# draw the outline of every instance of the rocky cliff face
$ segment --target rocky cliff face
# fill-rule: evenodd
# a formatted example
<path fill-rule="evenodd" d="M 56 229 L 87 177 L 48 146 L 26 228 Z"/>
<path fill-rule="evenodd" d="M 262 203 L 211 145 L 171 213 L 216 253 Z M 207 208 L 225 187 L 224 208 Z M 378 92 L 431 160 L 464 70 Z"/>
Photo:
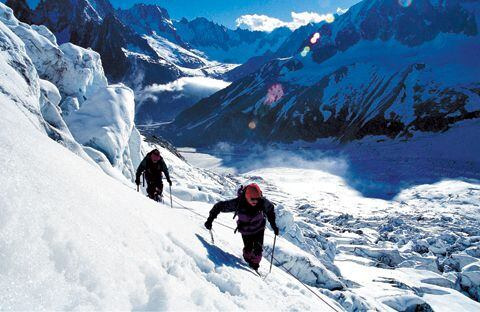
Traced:
<path fill-rule="evenodd" d="M 32 14 L 31 10 L 26 1 L 27 0 L 8 0 L 4 3 L 9 7 L 10 7 L 18 20 L 23 21 L 30 21 L 32 17 L 31 14 Z"/>
<path fill-rule="evenodd" d="M 117 17 L 126 25 L 133 29 L 137 34 L 144 35 L 149 35 L 156 34 L 165 38 L 172 42 L 173 42 L 182 46 L 186 46 L 185 44 L 176 32 L 167 10 L 156 5 L 136 4 L 131 8 L 126 10 L 117 10 L 116 13 Z"/>

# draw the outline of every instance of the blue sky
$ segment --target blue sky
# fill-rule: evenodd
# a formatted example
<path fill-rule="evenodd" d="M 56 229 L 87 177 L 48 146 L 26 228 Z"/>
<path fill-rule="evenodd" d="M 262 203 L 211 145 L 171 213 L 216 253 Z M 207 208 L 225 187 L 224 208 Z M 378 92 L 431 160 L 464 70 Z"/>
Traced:
<path fill-rule="evenodd" d="M 266 15 L 287 22 L 292 21 L 291 12 L 314 12 L 319 14 L 334 13 L 338 7 L 346 9 L 360 0 L 262 0 L 110 0 L 114 7 L 130 8 L 134 3 L 142 3 L 157 4 L 167 9 L 170 15 L 174 19 L 178 19 L 185 17 L 190 20 L 196 17 L 204 17 L 231 28 L 236 28 L 236 19 L 243 15 L 253 15 L 251 14 Z M 26 0 L 31 5 L 35 5 L 40 0 Z"/>

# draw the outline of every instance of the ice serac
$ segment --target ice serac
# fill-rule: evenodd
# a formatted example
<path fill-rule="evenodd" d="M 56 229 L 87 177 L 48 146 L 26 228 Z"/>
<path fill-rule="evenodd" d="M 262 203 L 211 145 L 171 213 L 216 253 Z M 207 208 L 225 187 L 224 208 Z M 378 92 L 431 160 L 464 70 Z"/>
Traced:
<path fill-rule="evenodd" d="M 8 26 L 13 25 L 17 22 L 11 9 L 0 3 L 0 45 L 2 53 L 0 55 L 1 60 L 0 65 L 2 74 L 0 94 L 3 100 L 1 105 L 15 105 L 12 103 L 18 103 L 18 109 L 23 112 L 39 131 L 43 131 L 43 120 L 41 116 L 39 100 L 40 94 L 40 85 L 38 75 L 34 65 L 28 56 L 23 42 Z"/>
<path fill-rule="evenodd" d="M 130 169 L 129 179 L 133 177 L 132 173 L 133 169 L 131 163 L 126 163 L 130 160 L 129 143 L 134 125 L 134 100 L 133 91 L 127 87 L 120 85 L 110 85 L 109 87 L 97 89 L 94 95 L 84 102 L 78 110 L 71 113 L 66 119 L 72 133 L 76 140 L 83 145 L 91 147 L 103 153 L 114 167 L 118 167 L 123 172 L 126 165 Z"/>
<path fill-rule="evenodd" d="M 133 119 L 134 110 L 133 91 L 125 86 L 109 86 L 103 70 L 99 54 L 89 49 L 85 49 L 66 42 L 59 47 L 54 36 L 45 26 L 30 26 L 17 20 L 14 16 L 12 10 L 0 3 L 0 19 L 3 30 L 3 42 L 5 49 L 13 51 L 8 62 L 11 66 L 4 69 L 13 80 L 2 81 L 2 90 L 24 106 L 27 114 L 42 132 L 96 166 L 96 162 L 110 175 L 120 179 L 131 179 L 134 170 L 129 146 L 131 141 L 130 136 L 135 133 Z M 88 111 L 89 118 L 81 119 L 82 113 Z M 138 146 L 134 146 L 134 152 L 140 155 L 141 151 Z M 20 72 L 22 76 L 20 80 L 15 78 Z M 93 139 L 84 139 L 92 134 Z M 95 140 L 96 144 L 86 144 Z M 141 156 L 132 156 L 137 159 Z"/>
<path fill-rule="evenodd" d="M 40 79 L 37 69 L 35 68 L 36 62 L 32 62 L 30 47 L 35 44 L 39 50 L 43 49 L 46 54 L 52 51 L 47 39 L 38 34 L 28 25 L 20 24 L 13 14 L 13 10 L 0 3 L 0 44 L 2 48 L 2 71 L 8 78 L 0 81 L 0 90 L 4 105 L 16 105 L 23 113 L 26 119 L 30 121 L 37 130 L 53 139 L 68 148 L 91 164 L 96 166 L 94 162 L 85 154 L 82 148 L 73 138 L 60 114 L 59 104 L 61 97 L 57 87 L 48 81 Z M 46 43 L 47 48 L 41 44 Z"/>
<path fill-rule="evenodd" d="M 427 0 L 413 1 L 410 6 L 403 7 L 396 1 L 382 1 L 366 0 L 354 6 L 346 13 L 337 17 L 333 23 L 322 22 L 304 38 L 291 57 L 275 59 L 244 78 L 234 82 L 227 88 L 200 102 L 176 118 L 171 138 L 180 144 L 206 145 L 220 141 L 241 142 L 245 140 L 261 142 L 270 141 L 292 142 L 297 140 L 314 141 L 320 138 L 335 138 L 343 143 L 372 135 L 378 135 L 388 139 L 397 137 L 408 138 L 420 131 L 445 131 L 458 121 L 480 117 L 479 69 L 480 61 L 474 55 L 480 46 L 479 26 L 479 1 L 447 1 L 441 6 Z M 217 130 L 226 127 L 230 128 L 228 132 Z"/>

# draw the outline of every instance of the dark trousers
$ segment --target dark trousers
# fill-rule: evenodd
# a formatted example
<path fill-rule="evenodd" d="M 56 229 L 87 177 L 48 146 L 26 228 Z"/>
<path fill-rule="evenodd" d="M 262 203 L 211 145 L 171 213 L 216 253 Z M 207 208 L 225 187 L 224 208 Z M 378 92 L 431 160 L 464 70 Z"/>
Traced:
<path fill-rule="evenodd" d="M 155 182 L 147 182 L 147 193 L 149 198 L 159 201 L 163 194 L 163 183 Z"/>
<path fill-rule="evenodd" d="M 243 256 L 245 260 L 252 268 L 257 269 L 262 258 L 263 247 L 264 233 L 264 229 L 259 232 L 252 235 L 242 235 L 242 237 L 244 244 L 243 252 Z"/>

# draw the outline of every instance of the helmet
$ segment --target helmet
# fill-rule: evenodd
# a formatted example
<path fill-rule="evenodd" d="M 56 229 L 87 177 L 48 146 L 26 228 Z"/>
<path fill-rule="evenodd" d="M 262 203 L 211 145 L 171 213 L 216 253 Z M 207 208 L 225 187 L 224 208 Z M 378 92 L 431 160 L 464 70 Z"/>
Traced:
<path fill-rule="evenodd" d="M 259 200 L 262 196 L 262 192 L 260 188 L 256 183 L 254 183 L 247 185 L 245 188 L 245 199 L 251 204 L 259 201 Z"/>

